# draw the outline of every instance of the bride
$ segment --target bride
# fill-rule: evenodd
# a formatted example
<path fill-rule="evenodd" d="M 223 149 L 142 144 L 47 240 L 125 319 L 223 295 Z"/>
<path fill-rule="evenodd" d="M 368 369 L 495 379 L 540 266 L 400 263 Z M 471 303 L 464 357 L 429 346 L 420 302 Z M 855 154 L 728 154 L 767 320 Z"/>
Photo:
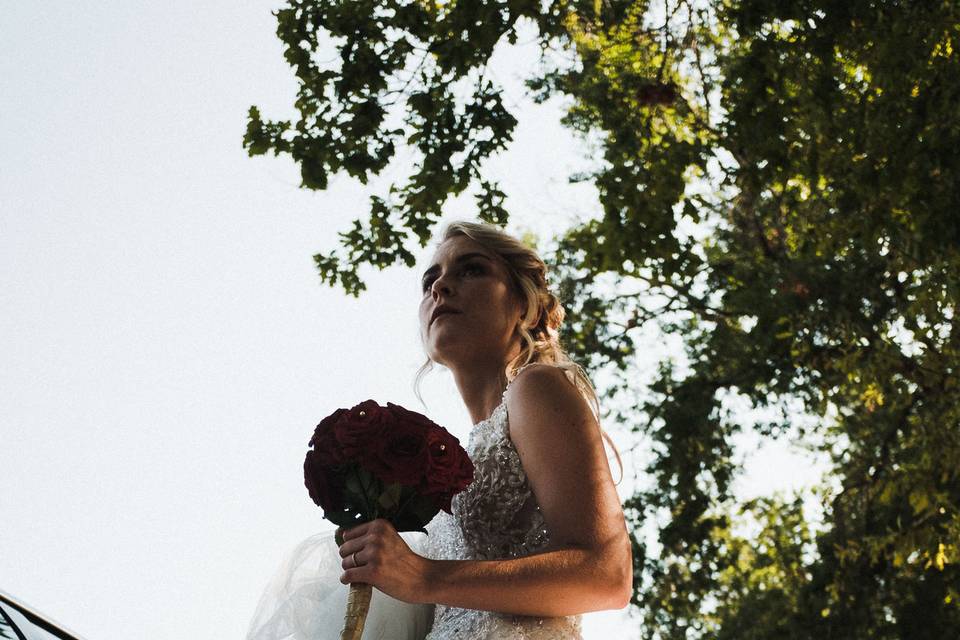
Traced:
<path fill-rule="evenodd" d="M 249 629 L 248 640 L 313 640 L 340 637 L 348 583 L 361 582 L 375 586 L 363 638 L 389 640 L 581 639 L 581 613 L 627 607 L 632 591 L 632 556 L 625 520 L 606 457 L 596 395 L 583 370 L 567 357 L 557 339 L 564 313 L 557 298 L 547 290 L 545 265 L 532 249 L 495 226 L 461 221 L 448 224 L 423 279 L 419 315 L 421 336 L 428 358 L 416 379 L 436 363 L 449 368 L 473 423 L 466 449 L 475 465 L 474 483 L 453 499 L 451 514 L 441 511 L 423 533 L 398 532 L 383 518 L 345 530 L 339 549 L 331 533 L 311 537 L 291 553 L 262 597 Z"/>

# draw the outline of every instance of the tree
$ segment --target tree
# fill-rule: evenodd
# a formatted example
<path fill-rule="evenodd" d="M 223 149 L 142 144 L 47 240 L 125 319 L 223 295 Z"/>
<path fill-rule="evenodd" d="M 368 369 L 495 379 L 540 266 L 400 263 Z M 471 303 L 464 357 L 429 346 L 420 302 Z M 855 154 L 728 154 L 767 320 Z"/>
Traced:
<path fill-rule="evenodd" d="M 509 144 L 515 121 L 483 69 L 496 44 L 515 41 L 519 21 L 536 25 L 543 57 L 526 82 L 536 101 L 563 94 L 572 100 L 564 122 L 574 133 L 598 136 L 602 161 L 584 176 L 598 187 L 603 215 L 559 234 L 550 257 L 570 321 L 561 338 L 586 367 L 614 372 L 606 397 L 616 421 L 633 426 L 651 446 L 650 483 L 625 505 L 634 531 L 636 603 L 647 638 L 954 638 L 960 625 L 960 405 L 957 401 L 960 336 L 960 111 L 960 5 L 951 1 L 866 0 L 576 1 L 291 0 L 276 15 L 285 53 L 300 82 L 297 123 L 267 121 L 252 107 L 244 143 L 250 154 L 288 154 L 300 165 L 304 188 L 324 189 L 328 175 L 344 171 L 364 182 L 385 167 L 399 144 L 416 148 L 420 156 L 406 184 L 391 186 L 388 198 L 371 197 L 370 217 L 339 236 L 344 252 L 315 256 L 322 280 L 356 296 L 364 289 L 357 267 L 414 263 L 409 241 L 425 245 L 447 197 L 474 187 L 479 218 L 502 225 L 509 218 L 498 186 L 483 175 L 483 160 Z M 798 501 L 775 497 L 740 504 L 730 489 L 737 472 L 731 438 L 747 428 L 767 438 L 794 438 L 830 456 L 832 471 L 818 490 L 824 505 L 823 523 L 808 522 Z M 637 334 L 648 325 L 683 337 L 687 362 L 662 361 L 657 381 L 646 391 L 635 386 Z M 750 424 L 729 409 L 732 399 L 748 403 L 767 417 Z M 318 47 L 335 41 L 340 60 L 332 66 L 319 62 Z M 614 294 L 596 284 L 611 274 L 621 283 Z M 648 521 L 658 525 L 653 543 L 638 532 Z"/>

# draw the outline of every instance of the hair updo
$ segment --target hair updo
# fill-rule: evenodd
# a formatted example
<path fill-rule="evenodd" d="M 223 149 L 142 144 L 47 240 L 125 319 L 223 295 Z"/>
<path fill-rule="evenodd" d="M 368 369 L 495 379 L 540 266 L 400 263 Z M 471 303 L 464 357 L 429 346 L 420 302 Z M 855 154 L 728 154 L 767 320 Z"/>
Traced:
<path fill-rule="evenodd" d="M 515 295 L 521 300 L 525 307 L 516 330 L 521 340 L 521 349 L 518 355 L 509 361 L 501 373 L 501 387 L 505 388 L 523 366 L 532 363 L 550 364 L 561 368 L 569 380 L 587 401 L 599 427 L 600 423 L 599 403 L 596 392 L 583 368 L 572 360 L 560 344 L 559 331 L 565 317 L 565 312 L 559 299 L 549 288 L 546 265 L 535 250 L 495 225 L 455 220 L 447 225 L 440 236 L 439 244 L 457 236 L 466 236 L 500 259 L 509 274 Z M 421 378 L 433 368 L 433 362 L 429 357 L 416 374 L 414 388 L 417 397 L 423 402 L 419 389 Z M 622 474 L 623 468 L 619 453 L 610 436 L 600 427 L 601 434 L 612 447 Z"/>

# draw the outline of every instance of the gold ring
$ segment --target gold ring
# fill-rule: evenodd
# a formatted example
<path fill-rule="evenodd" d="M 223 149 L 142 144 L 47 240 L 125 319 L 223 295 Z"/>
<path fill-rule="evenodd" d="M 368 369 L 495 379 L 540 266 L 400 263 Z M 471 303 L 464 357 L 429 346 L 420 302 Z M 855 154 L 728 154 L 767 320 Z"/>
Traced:
<path fill-rule="evenodd" d="M 357 567 L 361 566 L 357 558 L 357 552 L 355 551 L 352 555 L 352 557 L 354 561 L 355 567 Z"/>

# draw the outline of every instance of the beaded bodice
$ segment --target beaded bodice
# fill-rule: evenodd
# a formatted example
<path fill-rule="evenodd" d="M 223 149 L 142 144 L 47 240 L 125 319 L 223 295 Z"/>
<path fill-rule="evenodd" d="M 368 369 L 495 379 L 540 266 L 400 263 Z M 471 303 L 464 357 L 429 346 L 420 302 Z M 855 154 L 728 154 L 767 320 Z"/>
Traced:
<path fill-rule="evenodd" d="M 549 532 L 523 469 L 519 455 L 510 438 L 505 389 L 500 403 L 488 418 L 473 426 L 465 449 L 475 465 L 474 479 L 467 489 L 454 497 L 451 507 L 452 515 L 441 511 L 428 526 L 426 555 L 434 559 L 468 559 L 481 560 L 506 559 L 529 555 L 542 549 L 549 541 Z M 548 640 L 581 640 L 581 616 L 553 617 L 532 617 L 436 605 L 433 628 L 425 640 Z"/>

